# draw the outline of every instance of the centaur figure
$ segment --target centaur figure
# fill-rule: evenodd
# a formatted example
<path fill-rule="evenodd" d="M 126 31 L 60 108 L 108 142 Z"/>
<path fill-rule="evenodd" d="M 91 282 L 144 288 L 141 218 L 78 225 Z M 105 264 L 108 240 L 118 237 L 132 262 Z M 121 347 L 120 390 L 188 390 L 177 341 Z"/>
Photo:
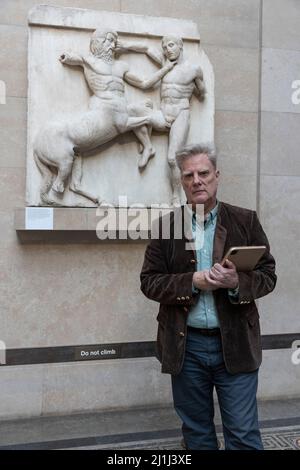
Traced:
<path fill-rule="evenodd" d="M 40 193 L 42 202 L 48 205 L 60 205 L 50 198 L 49 193 L 51 189 L 59 194 L 63 194 L 68 180 L 71 176 L 70 190 L 91 200 L 98 205 L 102 201 L 95 195 L 90 194 L 81 187 L 82 167 L 81 153 L 92 150 L 110 141 L 119 135 L 129 131 L 133 131 L 142 145 L 141 161 L 148 161 L 155 153 L 150 140 L 149 127 L 151 130 L 151 112 L 152 104 L 150 100 L 133 105 L 128 105 L 125 96 L 125 82 L 143 89 L 149 89 L 158 82 L 173 68 L 176 63 L 169 61 L 149 79 L 142 79 L 131 72 L 127 63 L 113 58 L 117 47 L 118 35 L 115 31 L 105 31 L 95 30 L 90 42 L 90 54 L 84 56 L 72 53 L 65 53 L 59 57 L 62 64 L 82 67 L 86 81 L 92 93 L 89 102 L 88 110 L 69 120 L 64 120 L 49 122 L 40 130 L 34 142 L 34 158 L 43 178 Z"/>

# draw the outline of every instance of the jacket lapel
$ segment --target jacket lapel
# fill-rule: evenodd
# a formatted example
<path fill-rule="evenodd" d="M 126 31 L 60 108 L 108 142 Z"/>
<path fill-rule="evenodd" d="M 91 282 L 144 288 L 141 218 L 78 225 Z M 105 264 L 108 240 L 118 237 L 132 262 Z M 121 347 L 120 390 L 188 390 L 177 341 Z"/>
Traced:
<path fill-rule="evenodd" d="M 216 227 L 214 239 L 213 250 L 213 264 L 221 262 L 222 259 L 224 255 L 224 249 L 226 241 L 227 236 L 227 232 L 226 228 L 222 225 L 222 216 L 224 211 L 223 206 L 223 205 L 220 201 L 219 206 L 219 211 L 218 211 Z"/>
<path fill-rule="evenodd" d="M 182 206 L 182 216 L 183 224 L 182 228 L 184 236 L 185 246 L 185 251 L 196 260 L 197 260 L 197 256 L 195 248 L 195 240 L 193 235 L 192 226 L 192 214 L 189 210 L 188 211 L 186 206 Z"/>
<path fill-rule="evenodd" d="M 214 239 L 213 250 L 213 264 L 220 262 L 223 258 L 224 254 L 224 249 L 227 237 L 227 230 L 222 224 L 222 218 L 224 218 L 224 207 L 222 203 L 223 202 L 219 202 L 219 211 L 218 211 L 216 227 Z M 177 241 L 185 244 L 192 241 L 194 239 L 184 236 L 188 234 L 184 230 L 184 224 L 182 224 L 182 231 L 183 235 L 182 239 Z M 181 213 L 182 221 L 184 221 L 184 214 L 183 207 L 181 207 Z M 196 259 L 196 252 L 192 249 L 191 251 L 193 254 L 194 259 Z M 191 220 L 187 223 L 191 225 Z M 174 225 L 174 218 L 173 223 Z M 186 251 L 186 249 L 183 250 Z"/>

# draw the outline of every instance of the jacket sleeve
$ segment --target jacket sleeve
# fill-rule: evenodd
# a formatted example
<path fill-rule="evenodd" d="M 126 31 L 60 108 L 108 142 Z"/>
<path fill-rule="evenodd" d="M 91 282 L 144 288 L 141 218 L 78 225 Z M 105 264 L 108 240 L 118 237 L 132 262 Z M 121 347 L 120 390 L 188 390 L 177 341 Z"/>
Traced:
<path fill-rule="evenodd" d="M 252 212 L 252 216 L 250 232 L 251 240 L 250 245 L 265 245 L 267 249 L 263 256 L 259 261 L 254 270 L 250 272 L 239 272 L 239 294 L 237 298 L 230 298 L 231 303 L 246 304 L 254 300 L 269 294 L 275 288 L 277 277 L 275 273 L 275 261 L 270 252 L 270 246 L 266 235 L 258 219 L 256 212 Z"/>
<path fill-rule="evenodd" d="M 144 261 L 140 277 L 141 283 L 141 289 L 145 296 L 152 300 L 156 301 L 162 304 L 190 305 L 194 303 L 194 296 L 192 290 L 192 284 L 193 272 L 181 273 L 171 273 L 168 271 L 168 267 L 164 251 L 163 242 L 160 240 L 152 239 L 146 249 Z"/>

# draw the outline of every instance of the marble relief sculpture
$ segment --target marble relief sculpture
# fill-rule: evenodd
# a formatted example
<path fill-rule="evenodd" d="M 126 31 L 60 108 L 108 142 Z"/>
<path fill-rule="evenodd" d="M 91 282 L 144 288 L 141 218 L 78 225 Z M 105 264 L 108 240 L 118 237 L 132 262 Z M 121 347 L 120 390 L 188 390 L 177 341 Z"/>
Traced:
<path fill-rule="evenodd" d="M 98 195 L 94 195 L 81 187 L 82 171 L 82 153 L 100 146 L 110 141 L 120 134 L 133 131 L 136 135 L 142 147 L 142 167 L 155 154 L 150 140 L 148 125 L 156 127 L 157 123 L 153 121 L 152 104 L 150 100 L 135 104 L 127 104 L 124 92 L 124 82 L 144 90 L 150 88 L 159 81 L 176 65 L 176 61 L 166 60 L 160 69 L 147 79 L 143 79 L 130 71 L 127 63 L 120 60 L 115 60 L 114 56 L 117 46 L 118 33 L 111 31 L 96 30 L 91 38 L 90 47 L 90 54 L 84 56 L 74 53 L 65 53 L 60 56 L 61 63 L 65 65 L 82 67 L 85 79 L 92 94 L 89 101 L 89 110 L 83 112 L 69 121 L 59 120 L 47 123 L 39 132 L 34 143 L 34 159 L 43 179 L 40 191 L 41 200 L 48 205 L 59 205 L 48 196 L 51 189 L 59 194 L 63 194 L 67 183 L 71 176 L 70 190 L 87 198 L 98 204 L 102 202 Z M 167 120 L 159 122 L 159 128 L 165 130 L 171 125 Z"/>
<path fill-rule="evenodd" d="M 212 66 L 200 43 L 200 35 L 197 24 L 192 21 L 176 18 L 158 17 L 45 5 L 37 5 L 29 12 L 28 73 L 28 98 L 26 184 L 26 206 L 88 207 L 120 205 L 120 197 L 127 196 L 127 206 L 176 205 L 184 202 L 185 198 L 175 160 L 176 151 L 184 145 L 196 142 L 214 142 L 214 75 Z"/>

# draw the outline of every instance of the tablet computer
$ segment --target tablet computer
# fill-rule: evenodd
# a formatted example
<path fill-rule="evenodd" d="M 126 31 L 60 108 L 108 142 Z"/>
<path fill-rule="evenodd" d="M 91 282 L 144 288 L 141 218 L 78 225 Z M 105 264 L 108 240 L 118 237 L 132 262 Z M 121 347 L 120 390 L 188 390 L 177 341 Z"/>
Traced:
<path fill-rule="evenodd" d="M 262 256 L 266 250 L 266 246 L 238 246 L 234 247 L 231 247 L 226 254 L 223 259 L 221 263 L 223 265 L 227 259 L 234 263 L 236 267 L 237 271 L 250 271 L 254 269 L 259 260 Z"/>

